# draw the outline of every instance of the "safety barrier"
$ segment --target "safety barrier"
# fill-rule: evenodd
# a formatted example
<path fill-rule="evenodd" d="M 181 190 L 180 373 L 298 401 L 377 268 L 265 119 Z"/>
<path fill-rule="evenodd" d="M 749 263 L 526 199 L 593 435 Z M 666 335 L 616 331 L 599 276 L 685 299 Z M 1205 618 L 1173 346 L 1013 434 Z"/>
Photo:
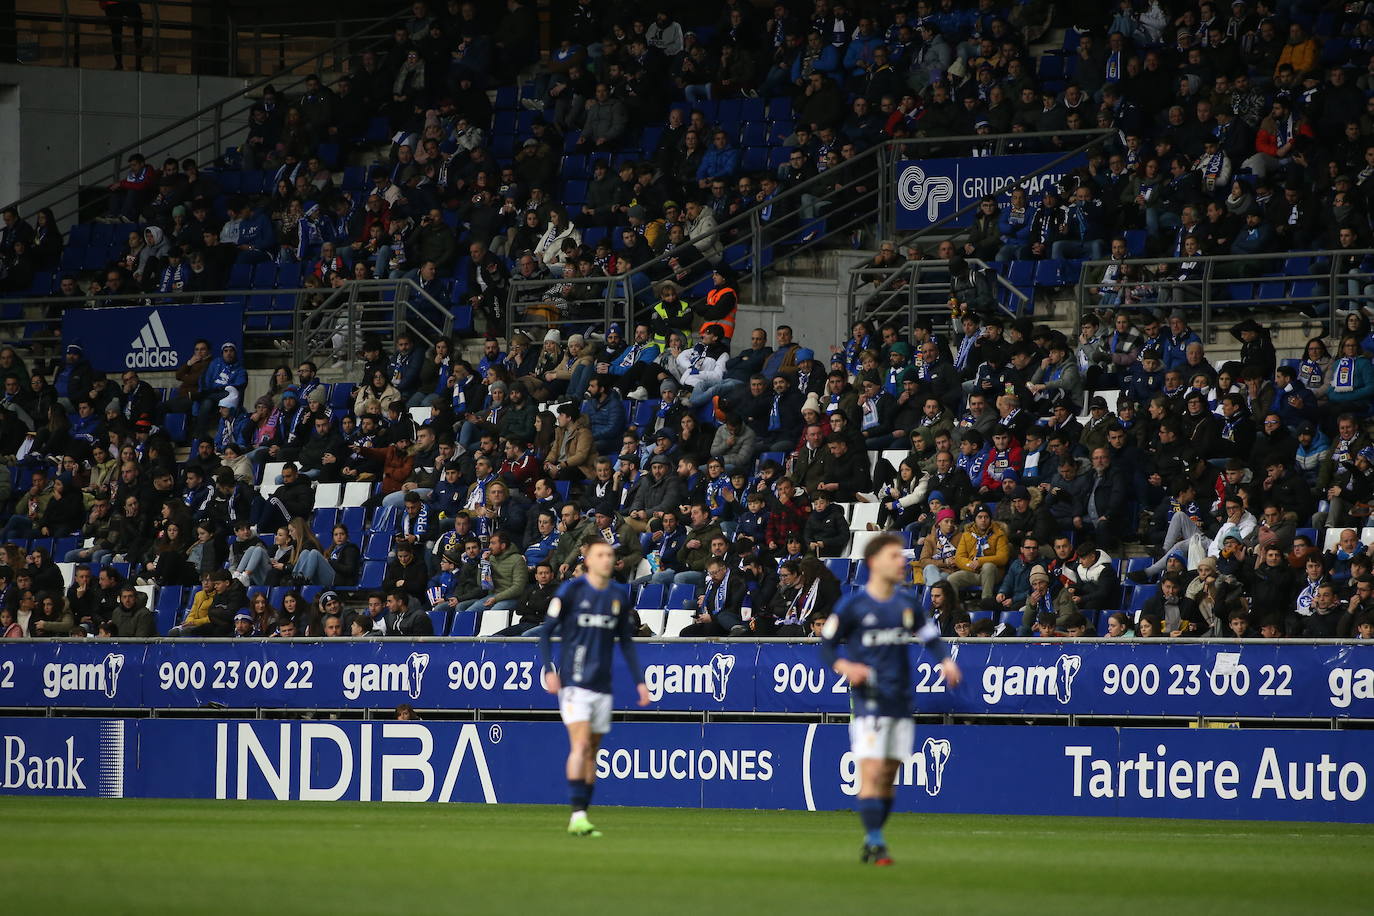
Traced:
<path fill-rule="evenodd" d="M 0 794 L 159 798 L 517 803 L 562 803 L 561 755 L 566 739 L 560 724 L 548 722 L 302 722 L 0 718 Z M 1374 822 L 1368 767 L 1374 756 L 1374 733 L 1366 731 L 1188 730 L 990 726 L 920 728 L 912 753 L 898 775 L 897 810 L 953 813 L 1118 816 Z M 636 724 L 616 724 L 597 756 L 598 804 L 808 810 L 842 809 L 853 805 L 857 771 L 844 726 L 815 724 Z"/>
<path fill-rule="evenodd" d="M 540 685 L 536 647 L 532 640 L 288 640 L 25 641 L 0 644 L 0 708 L 175 709 L 380 709 L 406 703 L 418 709 L 524 711 L 552 711 L 556 704 Z M 912 647 L 914 698 L 921 713 L 974 716 L 1139 717 L 1187 719 L 1374 720 L 1374 649 L 1362 644 L 1328 642 L 1148 640 L 1048 641 L 966 640 L 954 644 L 965 682 L 951 690 L 924 649 Z M 818 643 L 779 640 L 723 641 L 640 641 L 638 649 L 654 711 L 717 714 L 820 714 L 849 712 L 845 684 L 823 664 Z M 617 709 L 637 709 L 628 672 L 618 659 Z"/>

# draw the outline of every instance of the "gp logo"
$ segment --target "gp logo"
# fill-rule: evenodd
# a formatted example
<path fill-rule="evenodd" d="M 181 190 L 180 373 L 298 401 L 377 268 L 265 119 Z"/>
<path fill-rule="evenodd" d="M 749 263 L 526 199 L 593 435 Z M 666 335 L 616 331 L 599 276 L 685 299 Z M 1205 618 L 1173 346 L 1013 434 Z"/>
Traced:
<path fill-rule="evenodd" d="M 929 221 L 934 222 L 939 218 L 939 210 L 942 204 L 952 201 L 955 195 L 955 188 L 953 180 L 946 176 L 927 176 L 918 165 L 910 165 L 903 169 L 898 180 L 898 198 L 903 208 L 912 211 L 919 211 L 924 205 Z"/>

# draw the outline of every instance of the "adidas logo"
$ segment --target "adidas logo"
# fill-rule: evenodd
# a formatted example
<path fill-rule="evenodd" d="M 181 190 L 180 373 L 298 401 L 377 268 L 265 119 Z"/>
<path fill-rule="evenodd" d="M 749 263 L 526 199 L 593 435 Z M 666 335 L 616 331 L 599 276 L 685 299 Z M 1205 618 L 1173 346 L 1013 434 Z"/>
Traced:
<path fill-rule="evenodd" d="M 135 369 L 154 369 L 175 368 L 180 362 L 177 352 L 172 346 L 159 313 L 154 310 L 137 337 L 131 341 L 130 351 L 126 356 L 126 368 Z"/>

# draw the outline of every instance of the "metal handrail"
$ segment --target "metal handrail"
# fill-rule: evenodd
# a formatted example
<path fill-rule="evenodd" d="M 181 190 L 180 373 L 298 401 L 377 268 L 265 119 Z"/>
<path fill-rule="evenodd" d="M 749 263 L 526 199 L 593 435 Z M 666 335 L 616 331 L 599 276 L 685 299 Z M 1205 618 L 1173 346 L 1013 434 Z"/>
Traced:
<path fill-rule="evenodd" d="M 151 17 L 142 19 L 142 56 L 145 72 L 163 72 L 163 61 L 190 61 L 224 65 L 224 75 L 239 76 L 238 51 L 258 45 L 283 47 L 285 41 L 338 38 L 342 30 L 376 20 L 355 18 L 329 21 L 274 22 L 249 27 L 235 22 L 233 7 L 226 9 L 227 25 L 204 24 L 190 19 L 170 19 L 163 15 L 164 6 L 191 10 L 201 5 L 184 0 L 153 0 Z M 95 43 L 108 45 L 110 20 L 105 16 L 70 14 L 64 1 L 62 11 L 16 10 L 13 28 L 20 34 L 38 25 L 56 24 L 61 27 L 60 66 L 82 66 L 83 51 Z M 173 45 L 190 46 L 183 52 L 172 50 Z M 253 73 L 261 73 L 261 53 Z M 218 72 L 192 67 L 192 73 Z M 43 59 L 29 62 L 38 65 L 51 65 Z"/>
<path fill-rule="evenodd" d="M 285 66 L 272 75 L 255 80 L 240 90 L 207 105 L 150 134 L 115 149 L 15 201 L 10 205 L 23 210 L 37 207 L 35 203 L 77 181 L 78 187 L 42 204 L 55 209 L 77 199 L 77 208 L 54 215 L 59 225 L 80 209 L 79 198 L 82 179 L 99 169 L 110 167 L 112 179 L 117 180 L 129 154 L 140 151 L 151 160 L 176 148 L 178 158 L 192 157 L 208 148 L 217 150 L 221 147 L 225 120 L 247 113 L 255 103 L 249 95 L 278 82 L 294 71 L 323 62 L 332 54 L 345 50 L 355 42 L 369 37 L 369 34 L 409 13 L 402 9 L 338 40 L 329 46 L 299 61 Z M 170 133 L 213 115 L 211 127 L 194 126 L 191 138 L 210 130 L 212 139 L 187 152 L 184 145 L 192 138 L 166 140 Z M 302 84 L 310 70 L 275 88 L 285 91 Z M 386 37 L 382 36 L 359 50 L 367 50 L 385 43 Z M 226 114 L 225 107 L 244 100 L 244 106 Z M 163 144 L 150 149 L 150 145 L 159 142 Z"/>
<path fill-rule="evenodd" d="M 961 142 L 1000 140 L 1004 149 L 1006 142 L 1014 142 L 1041 137 L 1061 138 L 1086 136 L 1093 138 L 1068 151 L 1063 153 L 1050 162 L 1007 185 L 998 193 L 1008 193 L 1014 188 L 1023 186 L 1028 181 L 1050 171 L 1060 164 L 1092 148 L 1115 134 L 1114 130 L 1088 129 L 1069 131 L 1009 134 L 954 138 L 947 139 L 942 142 Z M 921 236 L 949 226 L 951 222 L 976 209 L 980 202 L 976 200 L 897 241 L 898 246 L 910 246 Z M 956 227 L 959 231 L 948 237 L 955 238 L 966 231 L 968 227 Z M 911 142 L 905 140 L 896 142 Z"/>
<path fill-rule="evenodd" d="M 959 135 L 946 137 L 889 139 L 867 149 L 839 166 L 854 175 L 838 190 L 822 191 L 835 180 L 826 171 L 809 178 L 771 197 L 770 206 L 785 209 L 788 220 L 795 220 L 796 228 L 772 244 L 787 245 L 789 258 L 817 248 L 836 237 L 867 224 L 875 214 L 863 205 L 871 198 L 876 200 L 877 234 L 883 237 L 895 205 L 891 171 L 902 155 L 899 151 L 909 147 L 937 147 L 951 144 L 996 142 L 1003 146 L 1012 143 L 1030 143 L 1064 137 L 1091 136 L 1093 141 L 1022 177 L 1022 181 L 1032 178 L 1111 135 L 1111 131 L 1089 130 L 1077 131 L 1008 133 L 995 135 Z M 760 219 L 761 205 L 755 201 L 747 210 L 717 225 L 717 235 L 725 249 L 732 247 L 726 240 L 735 232 L 748 241 L 752 299 L 762 297 L 764 272 L 775 269 L 775 262 L 763 265 L 764 231 L 770 227 Z M 837 229 L 827 224 L 825 232 L 797 239 L 809 222 L 797 214 L 805 195 L 815 196 L 818 205 L 833 204 L 839 200 L 854 208 L 854 215 Z M 639 277 L 652 285 L 647 273 L 664 265 L 669 255 L 661 254 L 616 277 L 633 289 Z M 513 330 L 515 298 L 513 286 L 508 296 L 507 335 Z M 876 187 L 856 198 L 848 191 L 871 177 Z M 959 210 L 928 228 L 932 229 L 969 210 L 974 204 Z M 605 277 L 582 279 L 567 278 L 566 282 L 604 282 Z M 810 221 L 811 228 L 823 217 Z"/>
<path fill-rule="evenodd" d="M 896 315 L 898 310 L 886 310 L 861 314 L 857 304 L 861 293 L 867 300 L 886 292 L 898 293 L 890 285 L 899 280 L 906 279 L 905 293 L 906 327 L 910 327 L 918 315 L 947 313 L 947 299 L 943 299 L 938 306 L 923 305 L 917 298 L 918 291 L 932 291 L 948 287 L 948 276 L 922 283 L 920 275 L 923 270 L 948 270 L 949 261 L 942 259 L 909 260 L 894 267 L 858 267 L 850 269 L 847 293 L 848 321 L 849 326 L 862 319 L 870 319 L 876 315 Z M 997 285 L 1008 291 L 1019 307 L 1012 309 L 999 300 L 996 306 L 1010 317 L 1019 317 L 1030 298 L 1002 277 L 989 265 L 981 259 L 969 257 L 965 261 L 987 271 Z M 863 286 L 873 279 L 881 279 L 872 289 L 864 290 Z M 893 296 L 885 304 L 900 296 Z"/>
<path fill-rule="evenodd" d="M 293 295 L 298 301 L 292 311 L 292 355 L 296 362 L 326 353 L 315 333 L 326 323 L 347 317 L 345 359 L 351 369 L 358 353 L 361 334 L 371 330 L 388 332 L 394 337 L 403 332 L 411 333 L 427 346 L 451 331 L 452 313 L 451 304 L 437 300 L 410 278 L 349 281 L 339 288 L 227 289 L 167 293 L 141 292 L 116 295 L 88 294 L 73 297 L 7 298 L 2 300 L 7 306 L 34 307 L 57 314 L 71 310 L 92 310 L 109 307 L 202 304 L 215 305 L 243 299 L 245 317 L 283 314 L 279 309 L 255 307 L 255 301 Z M 385 325 L 363 320 L 363 309 L 378 302 L 395 307 L 392 320 Z M 331 310 L 316 320 L 318 310 L 306 315 L 299 305 L 303 297 L 325 295 L 321 306 Z M 440 328 L 414 308 L 419 303 L 446 317 L 445 328 Z M 263 340 L 272 338 L 285 331 L 245 330 L 245 338 Z M 0 328 L 29 325 L 45 319 L 19 318 L 0 320 Z M 252 346 L 245 340 L 244 355 L 279 352 L 273 348 Z M 45 343 L 60 339 L 55 336 L 35 338 Z M 378 299 L 362 298 L 369 294 L 378 294 Z"/>
<path fill-rule="evenodd" d="M 1340 257 L 1374 255 L 1374 248 L 1347 249 L 1325 249 L 1186 257 L 1131 257 L 1118 262 L 1110 259 L 1081 261 L 1075 288 L 1076 323 L 1080 324 L 1084 315 L 1101 305 L 1089 301 L 1089 289 L 1097 284 L 1091 278 L 1112 264 L 1133 265 L 1149 269 L 1171 264 L 1198 263 L 1203 264 L 1203 275 L 1181 283 L 1151 274 L 1135 282 L 1131 286 L 1155 290 L 1197 286 L 1202 293 L 1195 302 L 1189 299 L 1165 304 L 1185 308 L 1199 308 L 1199 333 L 1209 341 L 1215 308 L 1241 308 L 1270 303 L 1283 304 L 1290 313 L 1295 304 L 1326 305 L 1324 319 L 1304 315 L 1296 318 L 1274 317 L 1268 321 L 1270 328 L 1289 325 L 1311 325 L 1314 321 L 1323 320 L 1327 327 L 1326 335 L 1339 335 L 1338 301 L 1354 297 L 1340 288 L 1341 281 L 1365 277 L 1374 282 L 1374 273 L 1338 270 Z M 1287 295 L 1274 299 L 1251 296 L 1244 300 L 1214 298 L 1212 287 L 1217 284 L 1238 283 L 1262 283 L 1277 282 L 1314 281 L 1327 284 L 1325 292 L 1315 289 L 1313 295 L 1296 297 Z M 1309 258 L 1313 263 L 1311 271 L 1301 274 L 1257 274 L 1251 269 L 1236 277 L 1215 274 L 1218 265 L 1237 264 L 1249 267 L 1258 261 L 1286 262 L 1293 258 Z M 1154 308 L 1161 303 L 1143 302 L 1111 306 L 1123 310 Z"/>

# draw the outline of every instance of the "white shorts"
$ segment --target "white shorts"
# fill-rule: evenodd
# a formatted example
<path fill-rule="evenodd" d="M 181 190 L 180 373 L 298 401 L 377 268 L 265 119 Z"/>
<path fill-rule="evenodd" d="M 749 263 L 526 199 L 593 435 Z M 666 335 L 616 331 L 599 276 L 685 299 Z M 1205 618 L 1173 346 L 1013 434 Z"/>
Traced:
<path fill-rule="evenodd" d="M 853 716 L 849 725 L 852 752 L 857 760 L 874 759 L 906 760 L 911 756 L 915 738 L 915 720 L 909 717 Z"/>
<path fill-rule="evenodd" d="M 589 722 L 592 733 L 602 735 L 609 732 L 611 727 L 612 695 L 574 686 L 560 688 L 559 694 L 561 719 L 566 724 Z"/>

